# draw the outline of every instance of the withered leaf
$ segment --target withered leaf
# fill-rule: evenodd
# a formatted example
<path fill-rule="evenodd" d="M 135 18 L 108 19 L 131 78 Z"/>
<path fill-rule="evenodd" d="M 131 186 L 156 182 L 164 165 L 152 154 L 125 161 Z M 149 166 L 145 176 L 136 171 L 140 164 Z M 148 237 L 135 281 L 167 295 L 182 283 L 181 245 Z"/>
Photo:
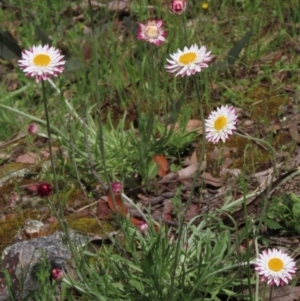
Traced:
<path fill-rule="evenodd" d="M 298 143 L 300 142 L 300 138 L 298 130 L 298 122 L 300 114 L 296 114 L 292 119 L 290 124 L 289 127 L 289 132 L 293 140 L 297 142 Z"/>
<path fill-rule="evenodd" d="M 205 172 L 205 173 L 202 174 L 201 177 L 205 183 L 206 184 L 210 185 L 214 187 L 218 188 L 222 186 L 223 182 L 221 178 L 216 178 L 214 177 L 210 174 Z"/>

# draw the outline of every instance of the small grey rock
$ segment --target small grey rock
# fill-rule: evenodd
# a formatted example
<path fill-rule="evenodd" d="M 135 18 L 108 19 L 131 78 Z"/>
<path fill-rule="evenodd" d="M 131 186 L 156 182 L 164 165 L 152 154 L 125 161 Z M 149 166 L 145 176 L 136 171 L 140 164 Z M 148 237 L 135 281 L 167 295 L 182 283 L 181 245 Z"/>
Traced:
<path fill-rule="evenodd" d="M 71 258 L 71 253 L 64 233 L 59 231 L 47 237 L 40 237 L 29 240 L 16 243 L 8 247 L 3 251 L 0 269 L 0 301 L 9 301 L 10 299 L 9 292 L 4 274 L 4 270 L 8 271 L 12 285 L 12 289 L 17 300 L 21 300 L 32 290 L 38 287 L 39 285 L 34 274 L 39 265 L 43 259 L 48 261 L 52 267 L 59 267 L 65 269 L 68 262 Z M 76 247 L 84 245 L 88 242 L 88 237 L 70 231 L 70 240 Z"/>

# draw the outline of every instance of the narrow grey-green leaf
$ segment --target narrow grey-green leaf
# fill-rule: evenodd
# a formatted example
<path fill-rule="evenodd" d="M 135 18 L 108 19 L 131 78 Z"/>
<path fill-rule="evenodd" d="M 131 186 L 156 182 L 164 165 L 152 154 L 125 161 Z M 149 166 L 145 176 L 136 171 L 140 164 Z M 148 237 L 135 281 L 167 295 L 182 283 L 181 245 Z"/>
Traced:
<path fill-rule="evenodd" d="M 8 32 L 3 32 L 0 28 L 0 57 L 1 57 L 6 60 L 10 60 L 14 58 L 20 58 L 22 50 L 18 44 Z"/>
<path fill-rule="evenodd" d="M 83 61 L 73 58 L 75 59 L 70 59 L 66 61 L 65 67 L 64 71 L 67 72 L 73 72 L 85 69 L 86 67 L 85 63 Z"/>
<path fill-rule="evenodd" d="M 250 39 L 252 35 L 252 30 L 250 30 L 234 45 L 232 49 L 228 52 L 227 57 L 228 64 L 233 64 L 238 57 L 240 53 Z"/>
<path fill-rule="evenodd" d="M 252 35 L 252 30 L 250 30 L 238 41 L 228 53 L 227 55 L 227 59 L 224 61 L 217 61 L 213 63 L 211 67 L 215 69 L 222 69 L 229 66 L 229 65 L 233 64 L 238 57 L 240 53 L 247 43 L 251 37 Z"/>
<path fill-rule="evenodd" d="M 36 26 L 35 29 L 35 34 L 40 41 L 41 39 L 41 41 L 43 45 L 47 44 L 50 45 L 52 44 L 52 40 L 39 28 L 41 27 Z"/>

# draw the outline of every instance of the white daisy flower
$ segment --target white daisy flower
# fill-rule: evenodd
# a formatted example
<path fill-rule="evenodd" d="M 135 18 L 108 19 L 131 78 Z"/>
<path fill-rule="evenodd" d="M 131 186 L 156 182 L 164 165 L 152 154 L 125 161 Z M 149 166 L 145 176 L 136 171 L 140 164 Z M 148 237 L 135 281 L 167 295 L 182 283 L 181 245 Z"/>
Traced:
<path fill-rule="evenodd" d="M 206 136 L 207 140 L 211 142 L 216 143 L 221 139 L 224 143 L 228 136 L 233 134 L 236 128 L 237 118 L 236 112 L 234 106 L 223 106 L 212 112 L 209 116 L 205 121 L 206 132 Z"/>
<path fill-rule="evenodd" d="M 139 28 L 137 36 L 138 39 L 147 41 L 147 42 L 155 44 L 158 46 L 162 44 L 165 40 L 166 34 L 167 36 L 167 31 L 163 29 L 163 25 L 164 25 L 163 21 L 159 19 L 160 20 L 148 20 L 145 24 L 139 23 Z"/>
<path fill-rule="evenodd" d="M 262 281 L 266 282 L 270 285 L 276 285 L 276 286 L 288 284 L 296 272 L 296 266 L 295 261 L 291 257 L 281 250 L 275 249 L 270 249 L 262 252 L 255 261 L 255 269 L 262 278 Z"/>
<path fill-rule="evenodd" d="M 177 72 L 175 76 L 189 76 L 202 71 L 202 69 L 208 67 L 208 63 L 211 59 L 211 51 L 207 52 L 206 46 L 201 46 L 200 48 L 195 44 L 189 48 L 185 46 L 183 51 L 179 50 L 176 52 L 170 55 L 172 59 L 167 59 L 169 64 L 165 67 L 167 71 L 172 73 Z"/>
<path fill-rule="evenodd" d="M 24 50 L 22 53 L 22 58 L 17 62 L 21 68 L 26 74 L 27 76 L 31 77 L 35 77 L 37 84 L 41 80 L 45 80 L 53 76 L 57 76 L 63 72 L 64 67 L 63 67 L 65 63 L 63 55 L 60 54 L 59 50 L 51 46 L 47 45 L 42 46 L 41 44 L 37 46 L 33 46 L 28 50 Z"/>

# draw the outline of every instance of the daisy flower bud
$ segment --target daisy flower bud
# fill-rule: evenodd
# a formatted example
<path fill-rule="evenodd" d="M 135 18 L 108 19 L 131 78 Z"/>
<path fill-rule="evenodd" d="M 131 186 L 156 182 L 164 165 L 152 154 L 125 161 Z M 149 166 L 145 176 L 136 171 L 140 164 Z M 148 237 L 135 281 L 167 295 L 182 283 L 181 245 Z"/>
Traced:
<path fill-rule="evenodd" d="M 31 123 L 28 127 L 28 134 L 31 135 L 36 135 L 38 132 L 38 125 L 34 123 Z"/>
<path fill-rule="evenodd" d="M 53 280 L 58 281 L 62 280 L 63 276 L 63 270 L 59 268 L 53 268 L 51 272 L 51 276 Z"/>
<path fill-rule="evenodd" d="M 170 6 L 170 11 L 171 13 L 179 15 L 185 12 L 187 5 L 187 4 L 186 0 L 173 0 Z"/>
<path fill-rule="evenodd" d="M 122 191 L 123 187 L 122 183 L 118 182 L 111 182 L 112 193 L 113 192 L 115 194 L 120 194 Z"/>
<path fill-rule="evenodd" d="M 52 187 L 49 183 L 45 182 L 41 182 L 38 186 L 37 188 L 37 192 L 38 196 L 40 196 L 42 198 L 48 197 L 52 192 Z"/>
<path fill-rule="evenodd" d="M 147 231 L 149 227 L 147 223 L 143 221 L 143 222 L 140 223 L 138 227 L 141 233 L 142 232 L 143 233 Z"/>

